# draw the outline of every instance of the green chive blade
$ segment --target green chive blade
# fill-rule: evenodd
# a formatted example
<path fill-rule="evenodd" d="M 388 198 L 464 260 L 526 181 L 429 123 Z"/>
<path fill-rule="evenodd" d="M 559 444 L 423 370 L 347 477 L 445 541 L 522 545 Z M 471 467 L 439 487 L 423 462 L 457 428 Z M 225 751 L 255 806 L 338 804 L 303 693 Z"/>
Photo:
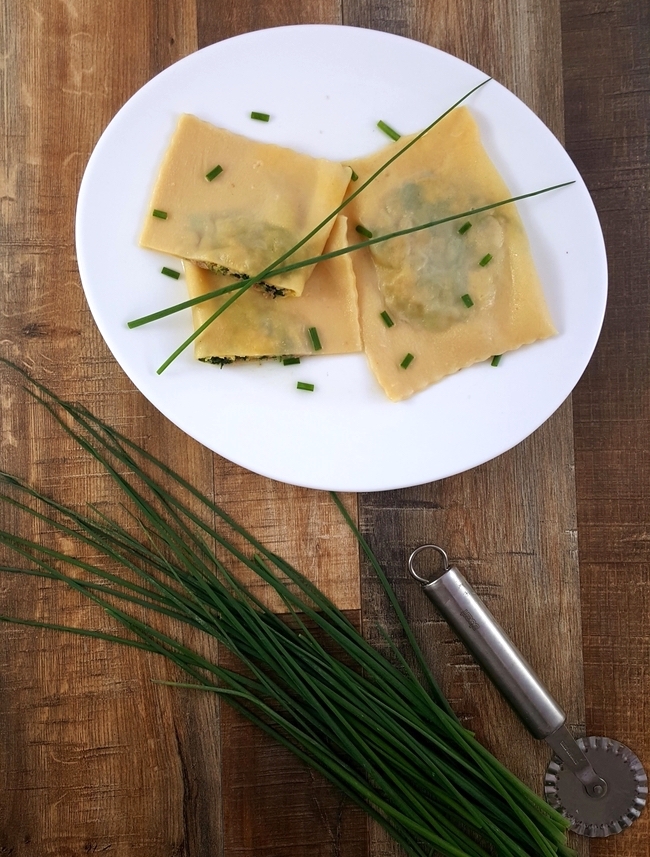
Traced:
<path fill-rule="evenodd" d="M 414 358 L 414 357 L 415 356 L 408 352 L 400 364 L 401 368 L 406 369 L 407 369 L 409 365 L 410 365 Z"/>
<path fill-rule="evenodd" d="M 398 141 L 400 139 L 401 135 L 390 126 L 382 120 L 377 122 L 377 127 L 382 131 L 394 141 Z"/>
<path fill-rule="evenodd" d="M 223 172 L 223 168 L 219 165 L 217 165 L 211 170 L 206 174 L 205 178 L 210 182 L 211 182 L 219 175 Z"/>
<path fill-rule="evenodd" d="M 479 264 L 480 266 L 485 267 L 492 259 L 492 254 L 488 253 L 480 260 Z"/>
<path fill-rule="evenodd" d="M 349 168 L 351 169 L 351 181 L 355 182 L 359 179 L 358 175 L 353 168 Z"/>
<path fill-rule="evenodd" d="M 459 234 L 463 235 L 467 233 L 472 226 L 472 222 L 468 221 L 462 225 L 458 230 Z"/>
<path fill-rule="evenodd" d="M 180 278 L 180 272 L 165 266 L 163 266 L 161 270 L 162 274 L 167 276 L 176 280 Z"/>
<path fill-rule="evenodd" d="M 477 208 L 377 237 L 369 240 L 375 244 L 433 227 L 517 202 L 521 200 L 528 199 L 573 185 L 576 180 L 571 180 L 505 199 Z M 367 242 L 362 242 L 288 265 L 280 266 L 281 262 L 294 253 L 299 247 L 331 218 L 331 215 L 299 243 L 259 274 L 243 282 L 247 286 L 257 282 L 272 271 L 276 275 L 286 273 L 355 251 L 364 246 L 368 246 Z M 137 327 L 170 315 L 216 296 L 216 291 L 190 299 L 128 323 L 129 328 Z M 193 342 L 197 334 L 193 334 L 179 347 L 157 371 L 160 375 L 179 354 Z M 334 213 L 338 213 L 352 197 L 351 195 Z M 369 180 L 353 193 L 358 194 L 367 184 Z M 227 288 L 241 288 L 241 284 Z M 211 323 L 212 319 L 206 323 L 206 327 Z M 412 140 L 404 149 L 411 145 Z"/>
<path fill-rule="evenodd" d="M 461 296 L 461 299 L 467 308 L 471 308 L 474 304 L 473 300 L 469 294 L 465 294 Z"/>
<path fill-rule="evenodd" d="M 165 211 L 157 209 L 152 210 L 152 216 L 160 219 L 165 220 L 168 218 L 168 213 Z"/>
<path fill-rule="evenodd" d="M 227 310 L 230 305 L 240 297 L 252 286 L 255 281 L 251 279 L 247 281 L 245 280 L 238 283 L 238 290 L 220 306 L 212 315 L 190 334 L 161 365 L 156 371 L 156 374 L 160 375 L 184 352 L 187 347 L 195 341 L 208 326 L 214 322 L 214 320 Z"/>
<path fill-rule="evenodd" d="M 288 365 L 295 365 L 300 364 L 300 357 L 291 356 L 289 357 L 284 357 L 282 361 L 283 365 L 287 366 Z"/>
<path fill-rule="evenodd" d="M 83 563 L 73 547 L 67 555 L 6 531 L 0 534 L 0 542 L 31 564 L 29 569 L 0 566 L 0 571 L 53 578 L 88 598 L 128 633 L 129 637 L 0 615 L 0 622 L 13 621 L 127 645 L 164 656 L 184 673 L 185 680 L 165 684 L 215 693 L 335 785 L 379 822 L 414 857 L 425 857 L 434 851 L 456 857 L 484 857 L 488 854 L 578 857 L 566 844 L 567 821 L 515 777 L 461 726 L 430 674 L 393 591 L 376 557 L 336 495 L 331 495 L 374 570 L 430 687 L 423 688 L 403 655 L 384 633 L 392 658 L 379 654 L 323 593 L 174 470 L 85 409 L 65 402 L 35 380 L 30 394 L 47 409 L 60 425 L 114 481 L 118 495 L 137 530 L 127 530 L 107 513 L 90 518 L 47 497 L 1 470 L 0 480 L 25 493 L 25 503 L 4 499 L 34 516 L 34 520 L 93 550 Z M 194 632 L 202 629 L 241 662 L 242 670 L 226 667 L 177 638 L 178 621 Z M 280 597 L 294 621 L 283 623 L 238 577 L 230 563 L 243 564 Z M 0 356 L 0 361 L 29 379 L 29 375 Z M 318 629 L 318 640 L 304 622 L 308 621 Z M 301 381 L 302 389 L 312 391 L 315 386 Z M 167 617 L 174 620 L 174 626 L 160 625 Z M 137 609 L 137 617 L 128 611 L 129 603 Z"/>
<path fill-rule="evenodd" d="M 356 232 L 368 239 L 373 238 L 373 233 L 361 224 L 358 224 L 355 228 Z"/>
<path fill-rule="evenodd" d="M 312 344 L 314 351 L 322 350 L 322 344 L 321 344 L 317 330 L 315 327 L 310 327 L 308 331 Z"/>
<path fill-rule="evenodd" d="M 380 315 L 384 322 L 387 328 L 394 326 L 394 322 L 390 316 L 389 315 L 387 311 L 381 311 Z"/>
<path fill-rule="evenodd" d="M 494 355 L 492 359 L 490 364 L 492 367 L 496 367 L 499 365 L 502 355 Z"/>
<path fill-rule="evenodd" d="M 298 381 L 296 386 L 298 390 L 313 392 L 315 388 L 315 384 L 299 381 Z"/>
<path fill-rule="evenodd" d="M 269 122 L 270 118 L 270 114 L 254 111 L 252 111 L 250 115 L 251 119 L 264 122 Z"/>

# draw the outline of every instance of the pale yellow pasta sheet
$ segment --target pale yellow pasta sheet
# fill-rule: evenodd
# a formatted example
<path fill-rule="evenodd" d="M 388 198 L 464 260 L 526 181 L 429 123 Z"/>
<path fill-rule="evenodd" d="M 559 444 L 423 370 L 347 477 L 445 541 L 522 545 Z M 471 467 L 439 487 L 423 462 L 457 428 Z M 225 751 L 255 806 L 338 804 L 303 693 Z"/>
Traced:
<path fill-rule="evenodd" d="M 385 242 L 352 254 L 357 279 L 362 337 L 370 367 L 389 398 L 402 400 L 458 370 L 555 334 L 521 220 L 513 203 L 500 208 Z M 481 144 L 479 129 L 467 108 L 457 108 L 400 157 L 347 207 L 350 241 L 364 240 L 355 230 L 358 224 L 378 236 L 508 198 L 512 196 Z M 403 138 L 369 157 L 351 163 L 362 182 L 411 138 Z M 381 314 L 386 312 L 394 324 L 389 328 Z M 408 354 L 413 358 L 405 369 L 402 365 Z"/>
<path fill-rule="evenodd" d="M 226 270 L 234 274 L 256 275 L 299 242 L 340 204 L 349 181 L 350 169 L 334 162 L 315 158 L 271 144 L 257 142 L 216 127 L 191 115 L 181 115 L 161 165 L 140 237 L 141 246 L 171 254 L 220 272 Z M 300 295 L 312 269 L 304 268 L 287 274 L 267 277 L 264 282 L 275 289 Z M 331 221 L 291 257 L 292 262 L 317 256 L 321 253 L 332 227 Z M 211 180 L 206 177 L 218 166 L 223 170 Z M 153 216 L 153 210 L 165 213 L 166 218 Z"/>
<path fill-rule="evenodd" d="M 220 315 L 195 341 L 195 356 L 199 359 L 219 362 L 254 358 L 359 352 L 361 348 L 355 278 L 350 256 L 344 255 L 318 264 L 305 286 L 302 297 L 273 297 L 251 288 Z M 187 262 L 185 268 L 189 294 L 193 297 L 239 281 L 231 277 L 215 274 Z M 202 324 L 229 298 L 229 294 L 193 306 L 195 329 Z M 338 217 L 326 247 L 326 252 L 346 246 L 347 221 L 345 217 Z M 316 329 L 322 348 L 316 353 L 309 328 Z"/>

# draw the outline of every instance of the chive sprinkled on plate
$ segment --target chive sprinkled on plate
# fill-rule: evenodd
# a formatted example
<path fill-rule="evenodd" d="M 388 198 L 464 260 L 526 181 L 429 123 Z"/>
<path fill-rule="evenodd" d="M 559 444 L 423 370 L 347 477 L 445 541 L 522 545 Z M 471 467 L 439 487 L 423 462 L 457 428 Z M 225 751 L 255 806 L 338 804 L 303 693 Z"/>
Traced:
<path fill-rule="evenodd" d="M 400 139 L 401 135 L 390 126 L 382 120 L 377 122 L 377 127 L 393 140 L 396 141 Z"/>
<path fill-rule="evenodd" d="M 393 327 L 394 323 L 392 319 L 387 312 L 388 311 L 383 311 L 379 314 L 383 320 L 387 328 Z"/>
<path fill-rule="evenodd" d="M 410 365 L 414 358 L 414 357 L 411 353 L 407 353 L 400 365 L 402 369 L 406 369 Z"/>
<path fill-rule="evenodd" d="M 308 331 L 312 344 L 314 351 L 318 351 L 322 349 L 322 347 L 316 327 L 310 327 Z"/>
<path fill-rule="evenodd" d="M 291 365 L 300 364 L 300 358 L 298 357 L 292 356 L 294 357 L 285 357 L 282 361 L 283 365 Z"/>
<path fill-rule="evenodd" d="M 358 178 L 358 174 L 353 170 L 355 169 L 350 168 L 351 170 L 351 181 L 357 181 L 359 177 Z"/>
<path fill-rule="evenodd" d="M 161 273 L 165 275 L 174 279 L 180 279 L 180 272 L 165 266 L 161 268 Z"/>
<path fill-rule="evenodd" d="M 267 122 L 270 120 L 270 114 L 254 111 L 252 111 L 250 115 L 251 118 L 258 121 Z"/>
<path fill-rule="evenodd" d="M 205 178 L 210 182 L 214 180 L 219 174 L 223 172 L 223 168 L 219 165 L 217 165 L 211 170 L 206 174 Z"/>
<path fill-rule="evenodd" d="M 367 239 L 373 238 L 373 233 L 361 224 L 358 224 L 355 228 L 357 232 Z"/>
<path fill-rule="evenodd" d="M 470 295 L 469 294 L 465 294 L 461 296 L 461 299 L 467 308 L 473 307 L 474 303 Z"/>
<path fill-rule="evenodd" d="M 314 384 L 300 381 L 298 381 L 296 386 L 298 390 L 313 391 L 315 390 Z"/>
<path fill-rule="evenodd" d="M 488 253 L 480 260 L 479 265 L 483 267 L 484 267 L 491 261 L 493 257 L 490 253 Z"/>
<path fill-rule="evenodd" d="M 499 365 L 501 358 L 502 355 L 494 355 L 492 359 L 490 365 L 494 367 L 496 367 Z"/>
<path fill-rule="evenodd" d="M 165 220 L 168 216 L 168 212 L 157 209 L 152 210 L 152 216 Z"/>
<path fill-rule="evenodd" d="M 468 221 L 462 225 L 458 230 L 459 234 L 463 235 L 468 232 L 471 227 L 472 227 L 472 223 Z"/>

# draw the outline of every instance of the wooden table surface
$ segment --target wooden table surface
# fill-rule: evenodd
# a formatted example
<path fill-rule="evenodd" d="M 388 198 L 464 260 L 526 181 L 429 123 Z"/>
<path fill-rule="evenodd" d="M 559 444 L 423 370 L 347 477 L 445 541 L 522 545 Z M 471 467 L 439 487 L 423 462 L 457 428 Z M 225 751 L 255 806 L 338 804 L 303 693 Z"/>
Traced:
<path fill-rule="evenodd" d="M 496 460 L 456 477 L 412 489 L 345 497 L 387 570 L 454 708 L 495 754 L 538 791 L 550 752 L 526 733 L 453 636 L 404 576 L 409 550 L 430 539 L 442 542 L 563 704 L 575 734 L 603 734 L 626 742 L 650 767 L 650 528 L 650 372 L 650 300 L 648 296 L 648 6 L 635 0 L 435 0 L 424 3 L 390 0 L 234 0 L 233 4 L 196 0 L 42 0 L 36 4 L 6 0 L 2 5 L 1 354 L 19 362 L 64 396 L 78 400 L 176 467 L 316 580 L 360 622 L 371 639 L 386 610 L 369 572 L 327 494 L 278 484 L 230 464 L 187 438 L 149 405 L 124 376 L 97 331 L 81 290 L 74 249 L 74 212 L 81 175 L 99 135 L 120 106 L 155 73 L 202 46 L 253 29 L 293 23 L 343 24 L 386 30 L 426 42 L 469 61 L 511 88 L 567 145 L 592 194 L 602 222 L 609 257 L 610 297 L 604 329 L 594 357 L 573 395 L 531 438 Z M 172 673 L 161 660 L 107 643 L 5 624 L 0 627 L 0 854 L 14 857 L 100 853 L 146 857 L 290 857 L 380 857 L 399 853 L 357 809 L 213 698 L 151 683 Z M 1 372 L 1 467 L 27 477 L 67 503 L 118 501 L 107 481 L 30 403 L 11 372 Z M 103 628 L 104 616 L 48 582 L 0 577 L 0 612 Z M 631 830 L 609 840 L 579 843 L 582 855 L 650 856 L 650 811 Z M 10 529 L 14 518 L 4 509 L 3 525 Z"/>

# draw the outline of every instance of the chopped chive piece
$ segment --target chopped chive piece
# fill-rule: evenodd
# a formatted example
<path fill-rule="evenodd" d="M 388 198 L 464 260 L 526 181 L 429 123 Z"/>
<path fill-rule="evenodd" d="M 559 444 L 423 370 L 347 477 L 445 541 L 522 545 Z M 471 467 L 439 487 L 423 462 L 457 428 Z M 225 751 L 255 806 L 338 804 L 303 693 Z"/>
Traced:
<path fill-rule="evenodd" d="M 394 324 L 394 322 L 386 311 L 382 311 L 380 315 L 383 320 L 385 324 L 388 328 L 392 327 Z"/>
<path fill-rule="evenodd" d="M 468 221 L 462 225 L 458 230 L 459 234 L 463 235 L 464 234 L 472 227 L 472 223 Z"/>
<path fill-rule="evenodd" d="M 318 351 L 322 349 L 322 347 L 317 330 L 314 326 L 308 329 L 309 335 L 311 339 L 314 351 Z"/>
<path fill-rule="evenodd" d="M 373 233 L 365 227 L 360 224 L 356 226 L 356 231 L 363 236 L 369 239 L 373 237 Z"/>
<path fill-rule="evenodd" d="M 357 181 L 358 179 L 358 174 L 353 170 L 355 169 L 350 168 L 351 170 L 351 181 Z"/>
<path fill-rule="evenodd" d="M 223 168 L 219 165 L 217 165 L 211 170 L 207 173 L 205 177 L 209 182 L 213 181 L 222 171 L 223 173 Z"/>
<path fill-rule="evenodd" d="M 250 115 L 252 119 L 260 121 L 267 122 L 270 120 L 270 114 L 253 111 Z"/>
<path fill-rule="evenodd" d="M 484 267 L 491 261 L 493 257 L 490 253 L 488 253 L 480 260 L 479 265 L 483 267 Z"/>
<path fill-rule="evenodd" d="M 407 353 L 400 365 L 402 369 L 406 369 L 410 364 L 413 361 L 414 357 L 411 353 Z"/>
<path fill-rule="evenodd" d="M 162 219 L 167 219 L 168 215 L 167 212 L 161 210 L 155 209 L 154 209 L 152 213 L 152 216 Z"/>
<path fill-rule="evenodd" d="M 465 306 L 469 308 L 473 306 L 474 303 L 472 299 L 469 294 L 464 294 L 461 298 L 461 299 L 465 305 Z"/>
<path fill-rule="evenodd" d="M 388 125 L 381 120 L 377 123 L 377 127 L 384 132 L 388 136 L 395 141 L 400 139 L 401 135 Z"/>
<path fill-rule="evenodd" d="M 284 366 L 289 365 L 301 364 L 300 363 L 300 358 L 298 357 L 285 357 L 282 361 Z"/>
<path fill-rule="evenodd" d="M 494 355 L 492 359 L 490 365 L 494 367 L 498 367 L 502 355 Z"/>
<path fill-rule="evenodd" d="M 296 386 L 298 390 L 314 391 L 314 384 L 299 381 Z"/>
<path fill-rule="evenodd" d="M 170 268 L 164 266 L 161 270 L 161 273 L 165 275 L 174 279 L 179 279 L 180 275 L 180 272 Z"/>

